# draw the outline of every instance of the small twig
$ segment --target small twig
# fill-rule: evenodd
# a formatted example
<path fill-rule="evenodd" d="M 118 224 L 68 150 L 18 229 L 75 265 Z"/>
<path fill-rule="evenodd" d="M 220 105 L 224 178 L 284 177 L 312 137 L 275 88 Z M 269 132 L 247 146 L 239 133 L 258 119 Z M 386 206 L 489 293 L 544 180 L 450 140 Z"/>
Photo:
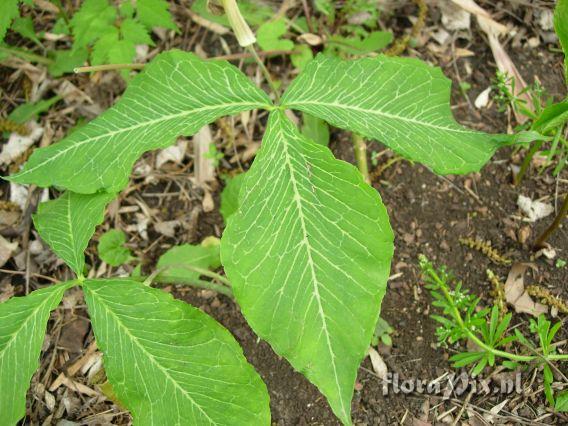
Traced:
<path fill-rule="evenodd" d="M 280 97 L 279 92 L 270 74 L 263 61 L 262 61 L 253 45 L 247 46 L 247 48 L 259 66 L 261 71 L 263 74 L 275 96 L 277 102 L 280 103 Z"/>
<path fill-rule="evenodd" d="M 537 249 L 544 247 L 546 242 L 550 237 L 560 226 L 563 220 L 568 214 L 568 195 L 565 195 L 563 203 L 559 211 L 552 224 L 538 237 L 533 246 Z"/>
<path fill-rule="evenodd" d="M 139 70 L 144 68 L 144 64 L 103 64 L 105 65 L 100 65 L 79 67 L 74 69 L 74 73 L 96 72 L 99 71 L 110 71 L 126 69 L 137 69 Z"/>

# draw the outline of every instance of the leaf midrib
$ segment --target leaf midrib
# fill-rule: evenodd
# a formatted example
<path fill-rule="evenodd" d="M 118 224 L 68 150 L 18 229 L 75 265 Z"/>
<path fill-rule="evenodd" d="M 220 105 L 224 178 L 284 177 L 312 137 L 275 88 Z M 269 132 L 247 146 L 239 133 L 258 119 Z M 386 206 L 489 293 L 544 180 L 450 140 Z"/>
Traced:
<path fill-rule="evenodd" d="M 284 147 L 283 151 L 285 159 L 285 164 L 289 171 L 294 194 L 294 199 L 300 221 L 303 237 L 303 245 L 305 246 L 308 258 L 309 267 L 311 272 L 314 294 L 318 304 L 318 309 L 321 319 L 328 348 L 331 358 L 331 362 L 333 369 L 335 382 L 337 389 L 343 415 L 346 416 L 346 412 L 340 385 L 338 380 L 337 367 L 335 361 L 336 357 L 331 346 L 330 336 L 327 327 L 327 323 L 318 287 L 320 283 L 314 267 L 314 262 L 312 258 L 312 248 L 309 242 L 307 229 L 304 216 L 302 203 L 301 202 L 302 198 L 298 189 L 294 168 L 290 160 L 290 155 L 288 151 L 288 143 L 280 127 L 278 135 L 283 142 Z"/>
<path fill-rule="evenodd" d="M 198 408 L 198 409 L 209 421 L 212 425 L 218 425 L 203 409 L 178 383 L 169 373 L 139 341 L 138 338 L 131 333 L 129 328 L 123 323 L 116 313 L 105 304 L 105 299 L 97 294 L 97 290 L 87 289 L 90 293 L 100 301 L 99 305 L 105 307 L 107 312 L 111 314 L 111 316 L 115 318 L 116 323 L 123 329 L 126 335 L 131 337 L 132 341 L 139 347 L 142 352 L 146 354 L 151 361 L 166 377 L 170 381 L 171 381 L 175 388 L 179 389 L 181 393 L 187 397 L 191 404 Z"/>
<path fill-rule="evenodd" d="M 74 143 L 51 156 L 37 165 L 29 169 L 20 172 L 15 177 L 19 178 L 33 172 L 39 168 L 44 167 L 69 151 L 74 150 L 88 143 L 107 137 L 111 137 L 115 135 L 134 130 L 143 127 L 151 126 L 160 122 L 183 117 L 188 115 L 205 111 L 225 108 L 235 106 L 249 106 L 251 109 L 264 107 L 268 109 L 272 107 L 270 105 L 258 102 L 259 103 L 243 102 L 237 102 L 233 103 L 219 104 L 189 110 L 178 113 L 161 116 L 160 118 L 147 121 L 139 122 L 138 124 L 102 134 L 93 137 L 89 137 Z"/>
<path fill-rule="evenodd" d="M 379 110 L 368 109 L 346 104 L 342 104 L 334 102 L 310 101 L 297 101 L 281 106 L 281 108 L 299 108 L 303 105 L 311 105 L 327 107 L 332 107 L 356 111 L 358 112 L 382 116 L 389 119 L 398 120 L 414 124 L 432 128 L 438 130 L 466 134 L 477 134 L 479 133 L 465 128 L 453 128 L 442 126 L 438 126 L 427 122 L 389 113 Z"/>

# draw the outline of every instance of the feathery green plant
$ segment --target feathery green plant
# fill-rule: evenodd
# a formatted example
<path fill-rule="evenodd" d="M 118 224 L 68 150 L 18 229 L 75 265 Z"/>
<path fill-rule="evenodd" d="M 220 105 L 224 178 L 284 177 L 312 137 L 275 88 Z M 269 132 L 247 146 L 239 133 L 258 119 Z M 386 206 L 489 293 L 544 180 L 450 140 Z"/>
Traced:
<path fill-rule="evenodd" d="M 500 318 L 498 307 L 480 308 L 480 298 L 468 293 L 443 266 L 436 268 L 425 256 L 421 255 L 419 261 L 426 285 L 433 299 L 432 305 L 441 310 L 442 315 L 432 314 L 431 317 L 440 324 L 436 331 L 439 346 L 445 346 L 459 342 L 471 342 L 476 349 L 464 351 L 450 357 L 453 367 L 458 368 L 471 366 L 471 373 L 474 377 L 480 374 L 487 365 L 494 367 L 499 360 L 506 368 L 515 369 L 533 363 L 543 368 L 544 393 L 549 404 L 558 408 L 553 394 L 552 385 L 554 379 L 551 364 L 556 361 L 568 362 L 568 355 L 558 353 L 553 340 L 563 322 L 558 322 L 553 325 L 542 313 L 537 320 L 530 319 L 530 330 L 537 335 L 540 348 L 536 348 L 516 327 L 512 335 L 509 326 L 513 315 L 509 312 Z M 514 343 L 527 350 L 523 353 L 518 353 L 511 350 Z M 562 401 L 566 398 L 565 391 L 557 396 Z"/>

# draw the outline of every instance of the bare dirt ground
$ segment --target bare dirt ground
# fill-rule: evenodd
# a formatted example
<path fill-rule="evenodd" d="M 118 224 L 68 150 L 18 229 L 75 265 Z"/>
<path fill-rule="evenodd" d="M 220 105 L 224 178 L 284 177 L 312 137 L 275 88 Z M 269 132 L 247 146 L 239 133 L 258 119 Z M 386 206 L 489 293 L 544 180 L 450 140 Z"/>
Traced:
<path fill-rule="evenodd" d="M 511 267 L 494 265 L 487 257 L 458 243 L 459 237 L 480 237 L 517 262 L 532 262 L 535 267 L 529 275 L 530 282 L 543 285 L 555 294 L 568 299 L 568 267 L 556 267 L 556 259 L 568 259 L 568 233 L 564 225 L 549 242 L 556 251 L 556 258 L 536 257 L 529 244 L 550 222 L 552 217 L 533 223 L 525 222 L 516 204 L 519 194 L 555 204 L 568 189 L 566 172 L 557 179 L 533 169 L 519 188 L 511 184 L 511 165 L 519 165 L 525 151 L 502 149 L 480 173 L 459 177 L 438 177 L 422 166 L 400 160 L 384 170 L 384 166 L 394 155 L 386 150 L 371 169 L 374 187 L 378 190 L 388 208 L 396 239 L 395 257 L 381 315 L 395 329 L 392 348 L 381 344 L 377 347 L 391 372 L 402 378 L 437 379 L 452 371 L 447 360 L 457 349 L 436 347 L 435 323 L 429 316 L 434 309 L 419 273 L 418 254 L 426 254 L 434 263 L 447 265 L 472 293 L 479 295 L 485 305 L 493 300 L 484 270 L 490 266 L 500 277 L 506 277 Z M 182 162 L 155 167 L 156 153 L 149 153 L 137 164 L 129 187 L 110 208 L 106 221 L 98 230 L 94 240 L 105 230 L 117 228 L 128 232 L 128 245 L 149 272 L 159 255 L 175 244 L 197 242 L 210 235 L 220 237 L 224 226 L 219 210 L 219 195 L 223 185 L 221 178 L 204 190 L 193 183 L 194 166 L 190 143 Z M 128 413 L 106 397 L 99 387 L 104 381 L 104 371 L 93 367 L 100 361 L 80 291 L 75 289 L 52 315 L 38 372 L 33 378 L 28 400 L 28 415 L 23 424 L 129 424 Z M 465 394 L 447 399 L 418 393 L 383 395 L 383 385 L 367 358 L 360 368 L 353 403 L 353 422 L 364 425 L 496 424 L 567 424 L 568 417 L 549 411 L 541 393 L 542 375 L 522 374 L 523 394 L 501 395 Z M 338 423 L 320 392 L 252 333 L 233 300 L 213 292 L 170 285 L 164 289 L 210 314 L 231 331 L 269 388 L 274 425 L 333 425 Z M 488 132 L 506 132 L 513 119 L 492 103 L 478 110 L 470 103 L 494 80 L 495 62 L 484 36 L 475 22 L 452 43 L 436 44 L 431 35 L 441 27 L 439 9 L 431 6 L 425 29 L 415 45 L 404 55 L 419 57 L 441 67 L 454 82 L 452 101 L 456 118 L 463 124 Z M 541 10 L 552 7 L 551 2 L 515 2 L 478 2 L 503 23 L 510 23 L 524 35 L 509 39 L 506 48 L 528 83 L 537 78 L 552 97 L 565 97 L 561 54 L 545 41 L 536 19 Z M 31 208 L 18 214 L 17 221 L 0 229 L 1 235 L 19 243 L 19 248 L 3 267 L 0 277 L 0 301 L 50 283 L 45 277 L 64 279 L 71 275 L 45 246 L 31 245 L 38 238 L 29 219 L 41 191 L 30 192 Z M 124 84 L 113 72 L 100 75 L 63 76 L 91 98 L 93 103 L 65 113 L 65 105 L 59 103 L 39 120 L 51 133 L 47 143 L 55 142 L 82 117 L 111 105 L 124 89 Z M 246 170 L 252 159 L 250 155 L 259 144 L 264 120 L 256 116 L 251 144 L 238 121 L 236 129 L 238 153 L 227 147 L 226 120 L 214 125 L 214 140 L 225 157 L 220 161 L 219 174 L 237 171 L 236 156 Z M 159 48 L 179 47 L 189 50 L 200 48 L 212 56 L 223 54 L 218 36 L 190 22 L 179 36 L 162 41 Z M 2 89 L 1 113 L 5 114 L 24 99 L 26 74 L 16 68 L 0 66 Z M 334 130 L 330 147 L 339 159 L 355 162 L 348 133 Z M 410 24 L 402 15 L 416 13 L 412 2 L 403 2 L 397 13 L 385 20 L 385 25 L 401 35 Z M 285 82 L 291 75 L 289 60 L 277 57 L 269 60 L 269 69 Z M 110 274 L 110 268 L 99 263 L 93 243 L 87 257 L 99 277 Z M 173 238 L 157 231 L 156 223 L 180 221 Z M 387 149 L 375 141 L 368 144 L 370 165 L 373 156 Z M 8 200 L 11 187 L 6 182 L 0 183 L 0 199 Z M 516 315 L 513 323 L 526 330 L 529 316 Z M 255 65 L 236 61 L 250 76 L 256 73 Z M 460 81 L 471 84 L 467 99 L 459 89 Z M 507 398 L 507 403 L 496 415 L 489 412 Z M 529 48 L 528 39 L 538 37 L 541 45 Z M 563 326 L 557 339 L 568 340 L 568 331 Z M 467 49 L 472 55 L 456 56 L 456 49 Z M 3 169 L 3 174 L 13 171 L 17 164 Z M 129 267 L 121 267 L 118 272 L 129 273 Z"/>

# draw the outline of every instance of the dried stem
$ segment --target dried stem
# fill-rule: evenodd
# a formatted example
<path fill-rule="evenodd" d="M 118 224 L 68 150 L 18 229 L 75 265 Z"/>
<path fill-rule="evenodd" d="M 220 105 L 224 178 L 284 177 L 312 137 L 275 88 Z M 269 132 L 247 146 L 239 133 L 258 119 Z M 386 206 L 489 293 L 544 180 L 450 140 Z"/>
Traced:
<path fill-rule="evenodd" d="M 537 249 L 544 247 L 545 243 L 561 224 L 563 220 L 568 214 L 568 195 L 564 196 L 564 200 L 559 212 L 558 213 L 553 222 L 537 239 L 535 243 L 534 242 L 534 247 Z"/>

